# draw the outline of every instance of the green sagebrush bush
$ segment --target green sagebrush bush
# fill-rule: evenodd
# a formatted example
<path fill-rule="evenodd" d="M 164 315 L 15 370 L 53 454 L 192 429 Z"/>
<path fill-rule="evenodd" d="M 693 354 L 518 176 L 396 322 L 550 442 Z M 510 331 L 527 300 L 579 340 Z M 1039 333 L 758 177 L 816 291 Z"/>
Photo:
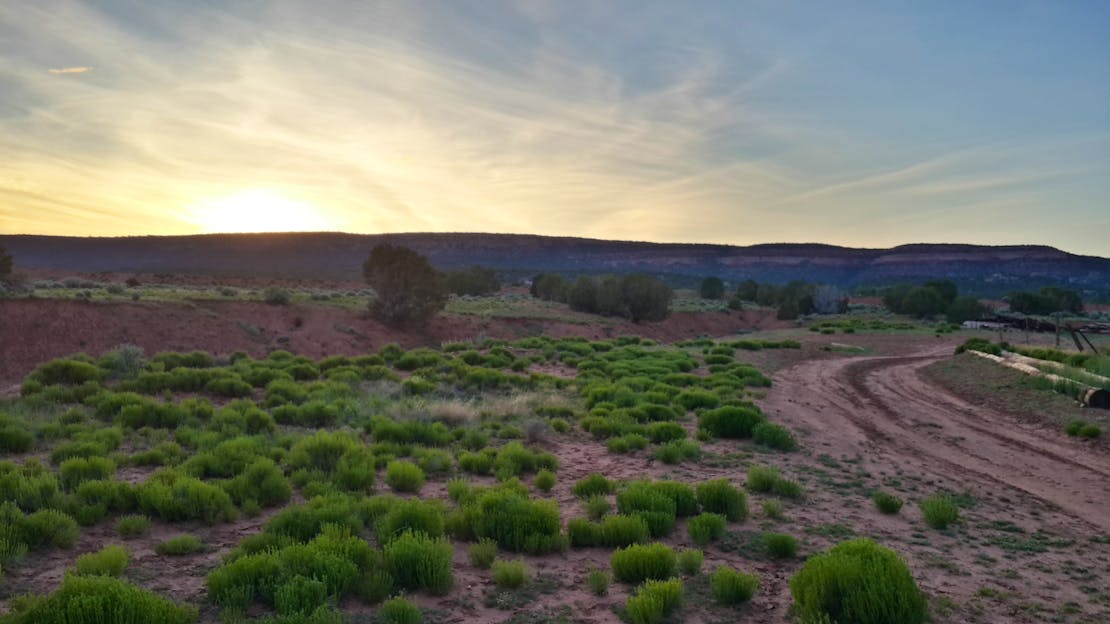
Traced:
<path fill-rule="evenodd" d="M 791 535 L 779 533 L 764 533 L 762 537 L 763 547 L 769 556 L 775 559 L 792 559 L 796 557 L 799 545 L 797 539 Z"/>
<path fill-rule="evenodd" d="M 0 504 L 0 538 L 4 543 L 4 552 L 0 552 L 0 563 L 8 562 L 19 557 L 28 550 L 32 550 L 49 546 L 65 548 L 71 547 L 77 540 L 80 534 L 77 522 L 69 516 L 59 511 L 51 509 L 43 509 L 25 515 L 14 502 L 6 501 Z"/>
<path fill-rule="evenodd" d="M 379 616 L 383 624 L 420 624 L 423 620 L 423 616 L 419 607 L 406 599 L 402 597 L 397 597 L 383 603 L 379 611 Z"/>
<path fill-rule="evenodd" d="M 687 523 L 687 531 L 692 541 L 699 546 L 706 546 L 710 541 L 720 539 L 724 534 L 726 526 L 726 519 L 723 515 L 716 513 L 705 512 L 689 519 Z"/>
<path fill-rule="evenodd" d="M 783 425 L 764 422 L 757 425 L 752 429 L 752 438 L 754 442 L 775 449 L 783 451 L 792 451 L 797 450 L 799 446 L 791 431 Z"/>
<path fill-rule="evenodd" d="M 760 581 L 756 575 L 741 572 L 721 564 L 710 576 L 710 589 L 713 599 L 723 605 L 733 605 L 749 601 L 754 597 Z"/>
<path fill-rule="evenodd" d="M 370 507 L 371 498 L 368 502 L 345 495 L 317 496 L 304 504 L 287 507 L 276 514 L 264 525 L 264 534 L 272 536 L 283 536 L 302 542 L 310 540 L 319 534 L 326 525 L 342 526 L 354 534 L 361 533 L 372 520 L 383 514 L 374 512 Z"/>
<path fill-rule="evenodd" d="M 138 514 L 131 514 L 117 517 L 116 526 L 117 532 L 122 539 L 131 539 L 143 536 L 148 532 L 151 524 L 148 517 Z"/>
<path fill-rule="evenodd" d="M 621 582 L 632 583 L 638 583 L 648 579 L 665 579 L 674 575 L 677 559 L 673 550 L 664 544 L 655 543 L 644 545 L 632 545 L 625 548 L 615 550 L 611 558 L 611 567 L 615 578 Z"/>
<path fill-rule="evenodd" d="M 675 402 L 686 410 L 689 411 L 705 408 L 716 408 L 720 403 L 720 399 L 718 395 L 708 391 L 694 388 L 680 392 L 675 398 Z"/>
<path fill-rule="evenodd" d="M 927 524 L 931 527 L 937 529 L 944 529 L 959 520 L 959 507 L 953 498 L 944 494 L 935 494 L 921 501 L 920 507 Z"/>
<path fill-rule="evenodd" d="M 497 544 L 494 540 L 487 538 L 483 538 L 469 547 L 468 556 L 470 562 L 477 567 L 483 569 L 488 569 L 497 558 L 499 550 Z"/>
<path fill-rule="evenodd" d="M 684 585 L 678 578 L 665 581 L 659 580 L 646 582 L 638 588 L 636 592 L 627 599 L 625 608 L 629 618 L 633 624 L 659 624 L 666 617 L 674 613 L 682 607 L 684 600 Z"/>
<path fill-rule="evenodd" d="M 292 495 L 292 488 L 281 470 L 272 460 L 265 458 L 260 458 L 251 463 L 243 472 L 233 479 L 221 483 L 222 487 L 236 504 L 243 505 L 249 501 L 257 504 L 262 507 L 270 507 L 282 504 L 288 501 Z"/>
<path fill-rule="evenodd" d="M 408 499 L 406 500 L 397 500 L 383 516 L 378 519 L 375 525 L 375 531 L 379 543 L 385 544 L 406 531 L 416 531 L 434 538 L 443 536 L 445 527 L 445 508 L 441 500 L 430 500 Z"/>
<path fill-rule="evenodd" d="M 593 473 L 576 482 L 572 489 L 575 496 L 582 499 L 587 499 L 595 495 L 611 494 L 615 488 L 615 484 L 599 473 Z"/>
<path fill-rule="evenodd" d="M 491 572 L 494 582 L 500 587 L 513 589 L 522 587 L 530 582 L 532 574 L 531 569 L 521 560 L 495 560 L 492 565 Z"/>
<path fill-rule="evenodd" d="M 123 573 L 130 561 L 130 552 L 126 547 L 118 545 L 109 545 L 99 551 L 79 556 L 76 561 L 75 572 L 80 575 L 88 576 L 93 575 L 118 577 Z"/>
<path fill-rule="evenodd" d="M 556 482 L 556 474 L 546 469 L 542 469 L 537 472 L 534 482 L 536 487 L 543 492 L 549 492 L 554 486 Z"/>
<path fill-rule="evenodd" d="M 220 606 L 245 610 L 257 598 L 270 605 L 275 603 L 277 589 L 298 575 L 324 583 L 327 596 L 342 597 L 356 587 L 365 574 L 378 565 L 381 556 L 362 539 L 353 535 L 343 527 L 328 526 L 316 537 L 304 544 L 286 540 L 273 541 L 268 547 L 252 554 L 243 554 L 238 548 L 226 559 L 224 564 L 210 573 L 206 580 L 209 596 Z"/>
<path fill-rule="evenodd" d="M 926 620 L 926 600 L 918 588 L 905 562 L 893 551 L 867 539 L 857 539 L 840 543 L 825 553 L 810 557 L 800 571 L 791 578 L 790 587 L 797 611 L 803 622 L 851 622 L 855 624 L 887 624 L 894 621 L 903 624 L 920 624 Z"/>
<path fill-rule="evenodd" d="M 390 461 L 386 468 L 385 482 L 398 492 L 418 492 L 422 489 L 426 479 L 424 472 L 416 465 L 410 462 L 401 460 Z"/>
<path fill-rule="evenodd" d="M 553 501 L 537 501 L 528 499 L 526 494 L 507 488 L 496 488 L 481 493 L 462 508 L 463 520 L 470 529 L 474 537 L 494 539 L 502 548 L 516 552 L 543 553 L 565 549 L 565 539 L 560 533 L 559 505 Z"/>
<path fill-rule="evenodd" d="M 698 502 L 704 511 L 722 515 L 729 521 L 737 521 L 745 519 L 748 513 L 746 493 L 733 486 L 727 479 L 717 479 L 698 484 L 696 488 Z"/>
<path fill-rule="evenodd" d="M 112 478 L 116 471 L 116 463 L 107 457 L 73 457 L 62 462 L 59 467 L 59 473 L 63 487 L 67 490 L 71 490 L 84 481 L 93 480 L 107 480 Z"/>
<path fill-rule="evenodd" d="M 166 521 L 199 520 L 212 524 L 223 521 L 231 521 L 237 517 L 237 512 L 230 496 L 221 488 L 184 475 L 171 469 L 162 469 L 137 488 L 138 506 L 144 514 L 156 516 Z"/>
<path fill-rule="evenodd" d="M 425 589 L 434 594 L 444 595 L 453 584 L 451 564 L 453 550 L 450 543 L 444 538 L 432 538 L 422 534 L 406 531 L 384 546 L 384 564 L 399 587 L 410 590 Z"/>
<path fill-rule="evenodd" d="M 704 559 L 704 555 L 702 551 L 698 549 L 682 549 L 677 554 L 677 561 L 679 569 L 686 575 L 694 575 L 700 572 Z"/>
<path fill-rule="evenodd" d="M 274 594 L 274 606 L 279 615 L 308 615 L 326 603 L 328 594 L 327 587 L 323 582 L 300 575 L 296 575 L 276 588 Z"/>
<path fill-rule="evenodd" d="M 583 501 L 583 507 L 587 514 L 587 517 L 595 521 L 600 519 L 611 511 L 611 505 L 608 499 L 602 495 L 594 495 Z"/>
<path fill-rule="evenodd" d="M 29 460 L 21 466 L 9 461 L 0 461 L 0 500 L 14 502 L 21 510 L 32 511 L 43 508 L 59 506 L 62 498 L 60 485 L 55 475 L 33 460 Z"/>
<path fill-rule="evenodd" d="M 639 543 L 646 543 L 651 536 L 646 522 L 642 518 L 635 516 L 614 515 L 603 518 L 601 522 L 593 523 L 581 518 L 572 519 L 568 524 L 568 538 L 571 546 L 578 547 L 602 546 L 613 547 L 621 547 Z"/>
<path fill-rule="evenodd" d="M 166 599 L 121 580 L 107 576 L 91 576 L 67 575 L 55 592 L 37 599 L 13 603 L 13 612 L 3 620 L 11 624 L 102 624 L 107 622 L 124 624 L 191 624 L 197 621 L 198 613 L 194 607 L 179 606 Z"/>
<path fill-rule="evenodd" d="M 693 490 L 689 485 L 672 481 L 664 481 L 650 482 L 643 481 L 630 483 L 616 495 L 618 510 L 623 514 L 640 517 L 646 522 L 653 537 L 669 534 L 673 529 L 676 517 L 690 515 L 697 512 L 697 501 Z"/>
<path fill-rule="evenodd" d="M 198 553 L 205 550 L 205 545 L 200 539 L 192 535 L 185 534 L 174 537 L 160 543 L 156 546 L 155 550 L 159 555 L 168 556 L 180 556 Z"/>
<path fill-rule="evenodd" d="M 591 568 L 587 575 L 587 585 L 596 596 L 601 596 L 607 593 L 610 581 L 610 576 L 607 571 L 595 568 Z"/>
<path fill-rule="evenodd" d="M 902 499 L 890 493 L 880 491 L 876 491 L 873 496 L 873 501 L 877 509 L 882 513 L 890 515 L 897 514 L 901 509 L 904 503 Z"/>
<path fill-rule="evenodd" d="M 687 439 L 681 439 L 667 442 L 658 447 L 655 452 L 654 457 L 665 464 L 671 465 L 678 464 L 688 459 L 698 459 L 701 455 L 701 449 L 699 444 L 695 441 Z"/>
<path fill-rule="evenodd" d="M 747 405 L 741 406 L 730 405 L 703 412 L 699 417 L 699 428 L 718 438 L 748 438 L 752 437 L 754 429 L 765 422 L 765 418 L 760 410 L 753 405 Z"/>

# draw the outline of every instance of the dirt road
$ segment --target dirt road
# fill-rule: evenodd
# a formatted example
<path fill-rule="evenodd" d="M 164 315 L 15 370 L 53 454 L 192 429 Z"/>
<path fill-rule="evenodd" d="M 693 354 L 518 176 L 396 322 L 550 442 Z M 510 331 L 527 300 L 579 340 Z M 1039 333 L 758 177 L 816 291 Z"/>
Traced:
<path fill-rule="evenodd" d="M 1029 494 L 1102 533 L 1110 533 L 1110 458 L 1104 453 L 1071 443 L 1058 431 L 1030 426 L 1003 412 L 972 405 L 920 377 L 920 369 L 951 354 L 951 346 L 924 349 L 907 356 L 853 358 L 804 362 L 775 375 L 775 387 L 763 404 L 772 419 L 810 434 L 807 441 L 820 452 L 835 455 L 861 455 L 874 465 L 904 469 L 931 476 L 947 484 L 974 484 L 999 492 L 1007 486 Z"/>

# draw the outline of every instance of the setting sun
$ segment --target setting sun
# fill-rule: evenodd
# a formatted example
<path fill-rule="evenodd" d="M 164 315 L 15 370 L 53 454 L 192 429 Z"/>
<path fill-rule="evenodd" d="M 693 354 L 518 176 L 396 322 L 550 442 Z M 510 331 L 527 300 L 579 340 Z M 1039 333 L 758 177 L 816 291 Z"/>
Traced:
<path fill-rule="evenodd" d="M 272 191 L 255 189 L 216 198 L 202 200 L 188 206 L 188 219 L 208 233 L 332 231 L 339 228 L 320 209 L 310 204 L 290 199 Z"/>

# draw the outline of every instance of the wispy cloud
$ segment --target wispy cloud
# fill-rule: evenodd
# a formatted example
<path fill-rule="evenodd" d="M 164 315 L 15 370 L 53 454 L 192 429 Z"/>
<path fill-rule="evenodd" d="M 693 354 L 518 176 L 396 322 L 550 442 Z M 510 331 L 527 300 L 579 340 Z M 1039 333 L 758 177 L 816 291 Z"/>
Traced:
<path fill-rule="evenodd" d="M 718 38 L 686 35 L 680 18 L 709 23 L 696 14 L 662 15 L 608 3 L 582 5 L 536 2 L 520 5 L 270 3 L 229 10 L 150 3 L 127 13 L 91 3 L 61 0 L 44 6 L 20 5 L 0 11 L 0 30 L 16 34 L 0 45 L 0 195 L 5 212 L 0 231 L 118 233 L 194 231 L 188 207 L 257 189 L 318 207 L 337 228 L 353 231 L 506 231 L 627 238 L 748 243 L 772 240 L 809 240 L 868 245 L 921 239 L 974 238 L 936 218 L 960 207 L 991 214 L 1014 209 L 1015 202 L 988 202 L 989 196 L 1022 192 L 1021 211 L 1057 197 L 1059 184 L 1077 184 L 1067 200 L 1084 207 L 1107 171 L 1107 143 L 1035 138 L 1000 141 L 979 137 L 937 137 L 926 145 L 908 144 L 827 121 L 821 101 L 803 101 L 815 50 Z M 49 70 L 54 76 L 103 67 L 81 80 L 55 80 L 40 68 L 79 58 L 90 66 Z M 753 41 L 779 41 L 774 32 L 744 32 Z M 50 23 L 50 30 L 15 28 L 28 23 Z M 1028 241 L 1044 234 L 1044 228 L 1029 231 Z"/>
<path fill-rule="evenodd" d="M 76 67 L 54 68 L 50 68 L 48 72 L 55 75 L 78 74 L 89 72 L 94 68 L 86 66 L 74 66 Z"/>

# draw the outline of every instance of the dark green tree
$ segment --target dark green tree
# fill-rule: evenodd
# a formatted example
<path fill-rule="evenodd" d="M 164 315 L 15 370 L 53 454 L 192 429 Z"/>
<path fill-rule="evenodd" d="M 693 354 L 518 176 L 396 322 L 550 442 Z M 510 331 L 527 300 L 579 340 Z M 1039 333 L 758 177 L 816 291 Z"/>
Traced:
<path fill-rule="evenodd" d="M 670 314 L 670 305 L 673 298 L 673 291 L 666 283 L 659 279 L 645 274 L 626 275 L 621 281 L 621 289 L 622 299 L 628 312 L 628 316 L 633 322 L 662 320 Z"/>
<path fill-rule="evenodd" d="M 363 266 L 363 273 L 367 282 L 376 292 L 377 296 L 370 306 L 375 317 L 387 324 L 398 326 L 423 326 L 446 305 L 448 293 L 443 276 L 435 270 L 424 256 L 408 248 L 389 244 L 380 244 L 373 249 Z"/>
<path fill-rule="evenodd" d="M 501 289 L 501 285 L 494 269 L 475 265 L 470 268 L 446 273 L 446 284 L 450 293 L 460 295 L 486 295 L 494 293 Z"/>
<path fill-rule="evenodd" d="M 561 275 L 546 273 L 537 274 L 533 279 L 530 289 L 532 296 L 545 300 L 562 302 L 566 300 L 568 285 L 565 279 Z"/>
<path fill-rule="evenodd" d="M 977 320 L 989 310 L 983 305 L 975 297 L 965 296 L 955 298 L 946 311 L 946 317 L 949 322 L 958 324 L 971 320 Z"/>
<path fill-rule="evenodd" d="M 759 288 L 759 284 L 753 280 L 749 278 L 740 283 L 736 291 L 736 297 L 742 301 L 756 301 L 757 294 Z"/>
<path fill-rule="evenodd" d="M 598 310 L 598 287 L 594 279 L 584 276 L 580 276 L 570 288 L 568 292 L 568 303 L 572 309 L 589 313 L 596 313 Z"/>
<path fill-rule="evenodd" d="M 898 312 L 919 317 L 930 317 L 945 311 L 947 306 L 941 295 L 936 289 L 929 287 L 917 287 L 908 292 L 902 302 L 902 309 Z"/>
<path fill-rule="evenodd" d="M 598 314 L 609 316 L 626 316 L 627 314 L 624 310 L 624 304 L 620 280 L 613 276 L 605 276 L 601 280 L 598 286 L 597 295 L 597 303 L 596 310 Z"/>
<path fill-rule="evenodd" d="M 725 286 L 722 280 L 717 277 L 713 276 L 704 278 L 700 285 L 699 292 L 701 297 L 705 299 L 719 300 L 723 298 L 725 293 Z"/>
<path fill-rule="evenodd" d="M 956 284 L 950 280 L 932 280 L 925 283 L 923 287 L 934 288 L 946 305 L 950 305 L 958 296 L 958 288 Z"/>

